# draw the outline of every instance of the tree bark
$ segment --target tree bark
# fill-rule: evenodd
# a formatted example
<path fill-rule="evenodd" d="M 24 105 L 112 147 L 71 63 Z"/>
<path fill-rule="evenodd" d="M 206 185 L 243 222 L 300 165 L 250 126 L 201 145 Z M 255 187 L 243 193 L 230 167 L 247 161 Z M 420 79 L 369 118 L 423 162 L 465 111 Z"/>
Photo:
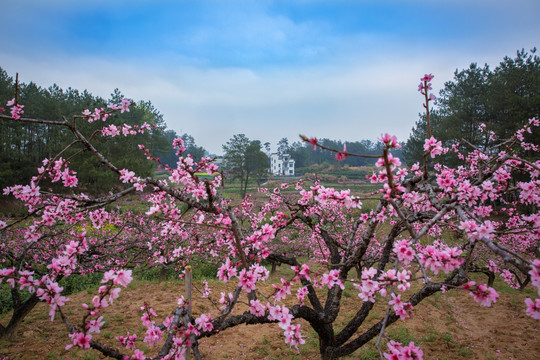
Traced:
<path fill-rule="evenodd" d="M 20 304 L 14 308 L 13 313 L 9 322 L 6 327 L 0 325 L 0 339 L 11 338 L 15 337 L 17 327 L 34 307 L 39 302 L 39 298 L 33 293 L 32 296 L 27 300 L 24 303 Z"/>

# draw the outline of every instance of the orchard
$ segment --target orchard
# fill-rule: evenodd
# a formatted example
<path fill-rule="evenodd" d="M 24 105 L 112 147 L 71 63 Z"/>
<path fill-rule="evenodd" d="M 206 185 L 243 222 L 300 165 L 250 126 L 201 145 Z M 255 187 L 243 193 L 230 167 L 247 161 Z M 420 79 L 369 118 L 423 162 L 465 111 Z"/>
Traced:
<path fill-rule="evenodd" d="M 224 178 L 211 158 L 196 159 L 186 152 L 182 138 L 173 141 L 178 159 L 175 167 L 164 165 L 143 146 L 128 151 L 140 151 L 167 171 L 167 178 L 141 177 L 130 169 L 118 167 L 99 151 L 95 139 L 138 135 L 150 130 L 150 124 L 118 126 L 107 122 L 119 113 L 130 112 L 131 100 L 125 99 L 106 108 L 81 109 L 81 114 L 70 119 L 45 120 L 24 117 L 24 104 L 19 104 L 16 93 L 0 114 L 1 121 L 37 124 L 71 133 L 73 141 L 57 154 L 44 160 L 28 183 L 9 186 L 2 192 L 25 205 L 26 216 L 0 220 L 0 282 L 10 284 L 14 310 L 8 325 L 0 325 L 0 337 L 10 337 L 38 302 L 47 302 L 51 321 L 63 321 L 70 334 L 65 340 L 66 348 L 77 347 L 118 359 L 200 359 L 199 340 L 225 331 L 233 333 L 238 326 L 272 323 L 287 347 L 298 349 L 304 345 L 307 331 L 297 320 L 302 319 L 316 332 L 321 359 L 335 359 L 352 354 L 373 339 L 382 359 L 423 359 L 423 350 L 416 343 L 398 343 L 386 331 L 397 321 L 406 323 L 425 299 L 438 293 L 467 292 L 478 306 L 490 307 L 500 296 L 492 286 L 494 276 L 500 276 L 513 288 L 533 286 L 540 297 L 540 259 L 536 259 L 540 240 L 540 165 L 538 144 L 527 142 L 528 136 L 538 129 L 540 121 L 534 118 L 505 140 L 481 126 L 489 148 L 480 149 L 467 142 L 446 147 L 431 134 L 430 107 L 435 98 L 431 91 L 432 74 L 422 77 L 419 90 L 423 98 L 427 124 L 423 161 L 406 168 L 391 151 L 400 146 L 395 136 L 385 133 L 379 139 L 384 146 L 369 181 L 381 185 L 381 190 L 368 196 L 355 196 L 350 190 L 337 190 L 305 181 L 259 190 L 266 201 L 257 204 L 248 194 L 238 206 L 222 194 Z M 193 316 L 187 298 L 170 299 L 170 314 L 156 314 L 150 302 L 141 303 L 140 325 L 125 333 L 114 334 L 116 346 L 103 344 L 100 331 L 107 318 L 107 311 L 123 295 L 122 290 L 132 281 L 134 267 L 171 267 L 182 277 L 187 266 L 198 261 L 219 263 L 216 277 L 232 290 L 218 296 L 204 283 L 204 296 L 213 305 L 210 311 Z M 70 156 L 93 156 L 103 165 L 97 170 L 114 174 L 119 185 L 107 195 L 95 197 L 84 194 L 75 169 L 70 167 Z M 75 274 L 103 273 L 101 283 L 91 302 L 78 304 L 85 316 L 73 317 L 63 310 L 68 300 L 59 281 Z M 336 327 L 346 285 L 353 287 L 358 307 L 343 327 Z M 294 275 L 268 287 L 269 270 L 263 265 L 271 261 L 291 266 Z M 121 212 L 111 207 L 122 198 L 138 193 L 147 203 L 139 212 Z M 303 141 L 336 154 L 336 159 L 369 156 L 323 146 L 315 137 L 301 136 Z M 540 298 L 530 298 L 520 305 L 527 315 L 540 321 Z M 450 152 L 459 158 L 462 164 L 452 169 L 438 160 Z M 80 129 L 83 122 L 103 122 L 100 132 L 85 134 Z M 374 324 L 365 325 L 377 303 L 386 308 Z M 473 281 L 470 274 L 480 271 L 490 274 L 483 282 Z M 75 145 L 85 150 L 66 157 Z M 375 200 L 377 205 L 367 209 L 363 203 Z M 199 177 L 199 173 L 216 174 L 213 178 Z M 23 289 L 32 295 L 22 300 Z"/>

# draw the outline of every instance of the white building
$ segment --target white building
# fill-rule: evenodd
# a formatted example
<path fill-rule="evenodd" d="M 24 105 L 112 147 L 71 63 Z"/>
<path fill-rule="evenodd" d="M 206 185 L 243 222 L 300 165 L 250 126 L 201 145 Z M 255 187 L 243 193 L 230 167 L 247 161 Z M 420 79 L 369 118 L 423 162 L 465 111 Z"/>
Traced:
<path fill-rule="evenodd" d="M 280 155 L 275 153 L 270 155 L 270 171 L 273 175 L 278 176 L 295 176 L 295 160 L 291 158 L 290 154 L 286 154 Z"/>

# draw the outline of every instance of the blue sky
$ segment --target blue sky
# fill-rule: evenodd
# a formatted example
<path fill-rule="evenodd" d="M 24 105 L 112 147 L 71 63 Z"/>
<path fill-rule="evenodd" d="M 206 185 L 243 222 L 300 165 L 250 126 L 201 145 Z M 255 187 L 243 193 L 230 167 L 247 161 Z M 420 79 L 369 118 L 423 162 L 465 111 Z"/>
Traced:
<path fill-rule="evenodd" d="M 244 133 L 250 138 L 274 144 L 284 136 L 295 142 L 299 133 L 348 141 L 367 139 L 375 140 L 382 132 L 388 132 L 405 141 L 423 108 L 416 87 L 423 73 L 435 73 L 434 87 L 437 91 L 453 76 L 453 72 L 475 62 L 495 67 L 504 56 L 513 56 L 518 49 L 539 46 L 540 26 L 537 17 L 540 12 L 540 0 L 489 1 L 436 0 L 322 1 L 313 0 L 265 1 L 100 1 L 49 0 L 45 1 L 6 0 L 1 5 L 0 66 L 13 75 L 18 71 L 23 82 L 33 81 L 46 88 L 54 83 L 64 88 L 87 89 L 95 95 L 106 97 L 117 87 L 129 98 L 151 101 L 164 116 L 169 128 L 194 135 L 197 143 L 214 153 L 221 153 L 221 146 L 235 134 Z"/>

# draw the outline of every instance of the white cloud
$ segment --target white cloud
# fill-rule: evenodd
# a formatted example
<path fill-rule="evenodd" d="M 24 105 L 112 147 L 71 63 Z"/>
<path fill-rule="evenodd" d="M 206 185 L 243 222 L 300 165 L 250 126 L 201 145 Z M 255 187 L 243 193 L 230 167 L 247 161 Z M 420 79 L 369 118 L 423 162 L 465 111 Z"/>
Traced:
<path fill-rule="evenodd" d="M 95 95 L 106 97 L 117 87 L 127 96 L 139 100 L 150 100 L 164 115 L 169 128 L 192 134 L 197 142 L 213 152 L 220 153 L 222 144 L 235 134 L 244 133 L 251 138 L 274 143 L 284 136 L 295 142 L 297 134 L 304 133 L 312 136 L 336 138 L 347 140 L 374 139 L 382 132 L 392 132 L 405 140 L 421 109 L 420 103 L 421 99 L 416 92 L 416 86 L 424 66 L 405 59 L 399 64 L 379 62 L 374 65 L 355 64 L 262 70 L 258 71 L 234 68 L 204 69 L 192 67 L 157 67 L 152 64 L 140 65 L 126 65 L 122 62 L 106 61 L 93 58 L 27 59 L 0 55 L 0 61 L 11 75 L 18 71 L 23 82 L 33 81 L 43 86 L 49 86 L 56 83 L 63 88 L 87 89 Z"/>
<path fill-rule="evenodd" d="M 540 27 L 525 18 L 517 32 L 507 31 L 501 38 L 500 31 L 489 30 L 505 26 L 510 28 L 519 23 L 518 5 L 508 11 L 512 17 L 503 21 L 494 17 L 489 26 L 479 32 L 437 41 L 430 37 L 408 37 L 404 34 L 379 32 L 375 29 L 341 33 L 327 27 L 334 19 L 324 22 L 294 20 L 281 14 L 270 14 L 265 3 L 245 2 L 216 8 L 204 14 L 204 22 L 186 27 L 173 27 L 169 33 L 161 26 L 158 41 L 170 46 L 155 53 L 142 53 L 137 57 L 128 57 L 120 53 L 91 55 L 80 52 L 71 56 L 68 48 L 44 50 L 53 39 L 34 39 L 45 42 L 38 54 L 32 54 L 31 34 L 0 55 L 0 65 L 12 75 L 19 71 L 22 81 L 32 81 L 46 87 L 56 83 L 63 88 L 87 89 L 95 95 L 106 97 L 117 87 L 127 96 L 139 100 L 149 100 L 163 113 L 169 128 L 192 134 L 198 143 L 213 152 L 220 153 L 222 144 L 235 134 L 244 133 L 251 138 L 274 143 L 284 136 L 295 142 L 298 133 L 346 140 L 375 139 L 382 131 L 396 134 L 400 140 L 405 140 L 422 110 L 421 99 L 416 90 L 419 79 L 426 72 L 435 74 L 434 89 L 440 89 L 446 81 L 451 80 L 455 69 L 467 67 L 471 62 L 488 63 L 493 67 L 506 55 L 512 56 L 517 49 L 534 47 Z M 500 13 L 501 2 L 496 2 L 485 10 Z M 451 29 L 454 25 L 449 18 L 448 23 L 440 25 Z M 6 37 L 0 44 L 10 45 Z M 57 34 L 60 29 L 51 29 L 50 33 Z M 223 59 L 225 64 L 213 65 Z M 225 67 L 229 63 L 238 67 Z M 135 49 L 130 54 L 142 51 Z"/>

